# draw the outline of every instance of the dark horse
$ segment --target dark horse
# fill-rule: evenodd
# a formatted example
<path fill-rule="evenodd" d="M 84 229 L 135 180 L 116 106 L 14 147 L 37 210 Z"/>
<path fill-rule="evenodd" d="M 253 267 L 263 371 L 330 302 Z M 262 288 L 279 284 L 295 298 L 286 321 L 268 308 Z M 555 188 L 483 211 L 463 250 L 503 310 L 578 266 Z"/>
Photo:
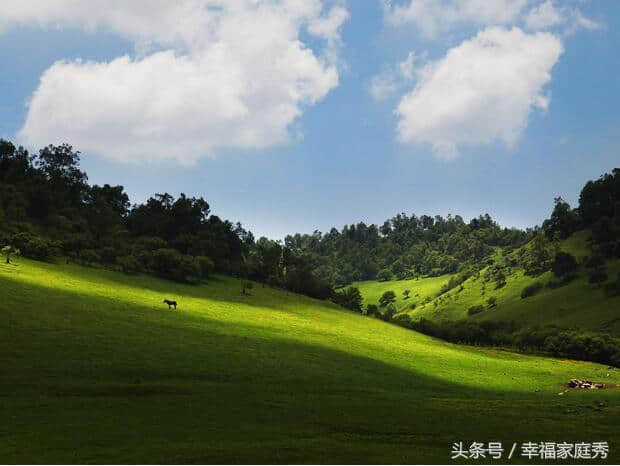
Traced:
<path fill-rule="evenodd" d="M 169 308 L 174 307 L 175 311 L 177 307 L 177 303 L 176 301 L 172 301 L 167 299 L 164 299 L 163 303 L 167 304 Z"/>

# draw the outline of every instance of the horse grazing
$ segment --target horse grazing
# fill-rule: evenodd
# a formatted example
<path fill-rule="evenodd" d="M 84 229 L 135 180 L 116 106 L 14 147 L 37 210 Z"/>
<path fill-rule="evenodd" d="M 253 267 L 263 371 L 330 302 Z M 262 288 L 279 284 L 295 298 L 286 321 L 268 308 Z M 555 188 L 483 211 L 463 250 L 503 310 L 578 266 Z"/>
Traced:
<path fill-rule="evenodd" d="M 169 308 L 174 307 L 175 311 L 177 307 L 177 303 L 176 301 L 172 301 L 167 299 L 164 299 L 163 303 L 167 304 Z"/>

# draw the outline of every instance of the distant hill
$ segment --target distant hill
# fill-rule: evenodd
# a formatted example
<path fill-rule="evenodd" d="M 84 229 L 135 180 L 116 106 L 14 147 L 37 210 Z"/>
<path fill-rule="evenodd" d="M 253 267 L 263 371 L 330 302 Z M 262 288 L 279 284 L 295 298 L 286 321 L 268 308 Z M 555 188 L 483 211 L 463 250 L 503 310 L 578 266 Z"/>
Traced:
<path fill-rule="evenodd" d="M 506 277 L 504 286 L 496 289 L 497 283 L 483 279 L 489 267 L 482 269 L 480 273 L 467 279 L 460 285 L 440 295 L 441 286 L 447 284 L 451 276 L 434 277 L 415 280 L 391 281 L 383 282 L 373 281 L 356 283 L 362 294 L 365 303 L 377 303 L 381 294 L 389 289 L 395 291 L 398 297 L 396 304 L 400 314 L 405 313 L 413 319 L 425 318 L 436 321 L 466 319 L 474 321 L 511 321 L 520 326 L 547 325 L 551 324 L 567 328 L 578 327 L 620 336 L 620 295 L 608 296 L 605 292 L 605 284 L 614 281 L 620 273 L 620 260 L 608 260 L 605 265 L 608 277 L 603 283 L 589 284 L 589 270 L 583 266 L 579 267 L 575 279 L 557 289 L 545 286 L 554 277 L 550 270 L 536 277 L 526 276 L 522 268 L 514 267 Z M 560 250 L 571 253 L 582 263 L 593 254 L 587 240 L 588 232 L 580 231 L 561 243 Z M 538 282 L 544 286 L 535 295 L 521 298 L 523 289 Z M 475 306 L 482 306 L 484 311 L 470 316 L 467 311 Z M 411 291 L 411 297 L 405 300 L 401 294 L 406 288 Z M 496 305 L 489 309 L 488 300 L 491 296 L 496 298 Z M 415 304 L 415 309 L 409 308 Z"/>

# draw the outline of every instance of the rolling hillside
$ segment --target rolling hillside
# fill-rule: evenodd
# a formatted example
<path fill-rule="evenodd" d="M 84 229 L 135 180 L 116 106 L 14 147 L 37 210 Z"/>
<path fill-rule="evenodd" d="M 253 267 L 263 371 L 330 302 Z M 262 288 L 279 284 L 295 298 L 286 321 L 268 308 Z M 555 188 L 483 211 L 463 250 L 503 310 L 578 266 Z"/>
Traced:
<path fill-rule="evenodd" d="M 4 422 L 0 430 L 0 456 L 5 463 L 194 463 L 198 462 L 355 463 L 447 462 L 453 442 L 610 441 L 610 462 L 619 462 L 620 390 L 566 391 L 564 384 L 573 377 L 620 384 L 620 371 L 596 364 L 544 358 L 450 344 L 371 318 L 343 311 L 329 304 L 255 284 L 250 296 L 242 295 L 240 281 L 220 276 L 201 286 L 181 285 L 144 276 L 127 276 L 108 271 L 18 259 L 13 265 L 0 264 L 0 397 Z M 178 300 L 179 310 L 170 312 L 162 302 L 165 297 Z"/>
<path fill-rule="evenodd" d="M 603 286 L 590 284 L 585 270 L 581 267 L 575 280 L 564 286 L 553 289 L 544 287 L 538 294 L 523 299 L 520 294 L 525 287 L 537 282 L 545 284 L 552 278 L 552 272 L 547 272 L 537 277 L 526 276 L 520 268 L 514 268 L 513 273 L 506 276 L 506 285 L 496 289 L 494 283 L 483 280 L 484 269 L 479 276 L 472 276 L 461 285 L 437 297 L 438 292 L 442 285 L 448 282 L 450 276 L 436 277 L 417 280 L 381 282 L 363 282 L 358 284 L 365 301 L 376 303 L 380 295 L 387 290 L 396 290 L 399 299 L 396 304 L 400 312 L 405 312 L 413 319 L 427 318 L 436 321 L 466 319 L 477 321 L 489 320 L 498 321 L 513 321 L 520 326 L 528 326 L 554 324 L 566 328 L 577 327 L 620 336 L 620 296 L 609 297 L 604 294 Z M 587 233 L 583 231 L 573 235 L 561 244 L 561 250 L 571 253 L 579 260 L 591 254 L 587 241 Z M 620 274 L 620 261 L 607 261 L 606 266 L 610 281 Z M 468 316 L 468 308 L 481 305 L 485 310 L 479 314 Z M 400 293 L 406 288 L 411 290 L 411 298 L 404 300 Z M 491 297 L 496 297 L 497 305 L 490 309 L 486 301 Z M 431 294 L 434 300 L 424 304 L 423 298 Z M 407 307 L 414 303 L 416 307 L 412 310 Z"/>

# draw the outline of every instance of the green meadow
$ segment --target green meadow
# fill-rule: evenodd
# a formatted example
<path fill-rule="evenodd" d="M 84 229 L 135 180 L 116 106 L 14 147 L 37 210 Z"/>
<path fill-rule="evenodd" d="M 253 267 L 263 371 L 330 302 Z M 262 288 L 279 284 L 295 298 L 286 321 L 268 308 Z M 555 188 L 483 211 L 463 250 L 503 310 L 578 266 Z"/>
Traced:
<path fill-rule="evenodd" d="M 371 304 L 378 304 L 381 296 L 386 290 L 393 290 L 396 294 L 395 306 L 400 310 L 404 310 L 409 305 L 416 303 L 422 303 L 425 298 L 432 298 L 439 292 L 441 288 L 449 279 L 451 275 L 444 275 L 444 276 L 405 280 L 377 281 L 364 281 L 352 283 L 352 286 L 358 287 L 362 293 L 363 301 L 364 306 Z M 403 292 L 408 289 L 411 292 L 409 298 L 405 299 Z"/>
<path fill-rule="evenodd" d="M 620 390 L 566 390 L 565 383 L 572 378 L 585 378 L 613 385 L 620 384 L 620 371 L 597 364 L 524 355 L 495 349 L 460 346 L 437 340 L 385 322 L 342 310 L 330 304 L 256 284 L 249 295 L 242 294 L 240 281 L 220 275 L 199 286 L 184 285 L 139 275 L 131 276 L 98 269 L 17 259 L 10 265 L 0 264 L 0 413 L 0 459 L 5 463 L 373 463 L 449 463 L 452 443 L 553 441 L 580 442 L 609 441 L 611 464 L 620 461 Z M 419 294 L 425 296 L 441 285 L 440 280 L 420 284 Z M 161 302 L 165 297 L 179 302 L 175 312 Z"/>
<path fill-rule="evenodd" d="M 587 272 L 582 267 L 577 274 L 577 278 L 566 285 L 555 289 L 544 287 L 532 297 L 522 298 L 521 293 L 524 288 L 535 283 L 546 284 L 554 275 L 549 271 L 537 277 L 526 276 L 521 269 L 515 268 L 506 277 L 506 285 L 498 289 L 493 282 L 484 282 L 484 268 L 480 275 L 470 277 L 461 285 L 439 296 L 440 287 L 450 280 L 449 275 L 411 280 L 381 282 L 377 281 L 361 282 L 357 284 L 366 303 L 377 303 L 383 292 L 391 290 L 397 293 L 397 309 L 402 313 L 406 313 L 413 319 L 427 318 L 434 321 L 468 319 L 475 321 L 512 321 L 521 326 L 547 325 L 552 324 L 567 328 L 578 328 L 608 333 L 620 337 L 620 296 L 610 297 L 605 294 L 603 284 L 595 285 L 588 282 Z M 561 250 L 571 254 L 581 261 L 592 253 L 587 243 L 587 232 L 583 231 L 573 235 L 561 243 Z M 610 281 L 620 273 L 620 261 L 612 260 L 605 263 Z M 483 306 L 484 312 L 469 316 L 468 309 L 474 306 Z M 410 299 L 405 300 L 401 294 L 406 288 L 411 291 Z M 492 296 L 496 299 L 496 305 L 490 308 L 487 303 Z M 426 297 L 433 298 L 428 302 L 423 302 Z M 415 309 L 410 309 L 411 304 L 415 304 Z"/>

